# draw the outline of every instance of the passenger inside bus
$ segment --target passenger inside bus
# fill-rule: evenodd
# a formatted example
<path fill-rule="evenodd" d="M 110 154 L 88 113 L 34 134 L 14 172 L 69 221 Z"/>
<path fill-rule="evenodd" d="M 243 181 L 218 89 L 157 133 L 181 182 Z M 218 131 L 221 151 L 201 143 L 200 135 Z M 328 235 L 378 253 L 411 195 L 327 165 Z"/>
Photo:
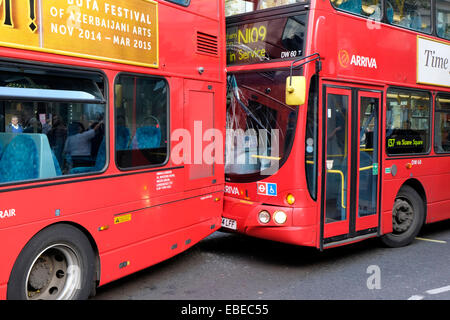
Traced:
<path fill-rule="evenodd" d="M 95 163 L 96 159 L 96 153 L 94 156 L 92 146 L 92 142 L 96 136 L 96 131 L 100 129 L 104 122 L 100 121 L 93 128 L 86 130 L 81 122 L 73 122 L 69 125 L 68 136 L 63 151 L 66 157 L 70 169 L 77 167 L 93 167 Z"/>
<path fill-rule="evenodd" d="M 447 128 L 442 131 L 441 144 L 439 149 L 443 152 L 449 152 L 450 150 L 450 139 L 449 134 L 450 128 Z"/>

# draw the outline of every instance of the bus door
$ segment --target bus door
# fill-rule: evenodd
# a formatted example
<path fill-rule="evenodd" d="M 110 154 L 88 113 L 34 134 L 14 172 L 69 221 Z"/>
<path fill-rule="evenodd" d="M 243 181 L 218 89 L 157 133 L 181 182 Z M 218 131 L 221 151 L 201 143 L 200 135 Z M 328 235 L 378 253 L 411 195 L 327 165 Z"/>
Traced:
<path fill-rule="evenodd" d="M 322 178 L 321 243 L 321 248 L 337 245 L 376 235 L 378 231 L 379 221 L 379 131 L 381 92 L 332 86 L 325 86 L 325 99 L 323 107 L 323 120 L 324 144 Z"/>

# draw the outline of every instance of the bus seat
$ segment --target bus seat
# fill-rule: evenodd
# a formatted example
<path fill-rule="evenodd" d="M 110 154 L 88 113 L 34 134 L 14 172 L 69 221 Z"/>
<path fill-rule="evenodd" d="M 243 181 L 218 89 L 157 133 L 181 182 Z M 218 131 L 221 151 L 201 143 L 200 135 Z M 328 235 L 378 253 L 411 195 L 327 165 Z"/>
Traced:
<path fill-rule="evenodd" d="M 99 147 L 97 155 L 94 166 L 90 167 L 76 167 L 71 169 L 70 172 L 72 174 L 88 173 L 89 172 L 101 171 L 105 165 L 106 159 L 106 146 L 105 137 L 103 137 L 102 141 Z"/>
<path fill-rule="evenodd" d="M 147 149 L 156 148 L 160 146 L 161 138 L 161 132 L 160 128 L 153 126 L 147 126 L 145 127 L 141 127 L 136 130 L 136 136 L 135 136 L 137 144 L 137 148 L 140 149 Z"/>
<path fill-rule="evenodd" d="M 122 126 L 117 126 L 116 128 L 116 132 L 115 143 L 116 141 L 115 148 L 117 150 L 128 150 L 129 148 L 130 136 L 130 132 L 129 128 Z"/>
<path fill-rule="evenodd" d="M 411 15 L 411 17 L 410 28 L 418 31 L 422 30 L 422 22 L 420 14 L 417 12 L 413 12 Z"/>
<path fill-rule="evenodd" d="M 445 30 L 445 26 L 442 22 L 442 24 L 438 24 L 437 27 L 437 35 L 440 37 L 445 37 L 446 32 Z"/>
<path fill-rule="evenodd" d="M 37 168 L 37 175 L 32 177 L 42 179 L 54 177 L 62 174 L 59 164 L 55 163 L 55 155 L 50 147 L 48 139 L 45 134 L 28 134 L 6 133 L 0 133 L 0 144 L 4 146 L 3 149 L 5 153 L 9 145 L 14 141 L 21 141 L 21 146 L 25 148 L 26 147 L 30 147 L 31 152 L 35 152 L 32 150 L 36 149 L 36 153 L 38 161 L 36 164 Z M 30 139 L 35 145 L 27 144 L 23 141 L 25 141 Z M 6 181 L 12 181 L 23 180 L 20 178 L 10 180 Z M 17 140 L 18 136 L 27 137 L 25 138 L 20 138 Z M 13 146 L 17 147 L 15 142 Z M 13 179 L 11 177 L 4 179 Z"/>
<path fill-rule="evenodd" d="M 362 6 L 362 1 L 360 0 L 347 0 L 347 1 L 343 3 L 339 6 L 339 10 L 340 9 L 354 13 L 359 14 L 361 14 Z"/>
<path fill-rule="evenodd" d="M 394 15 L 394 11 L 392 5 L 388 0 L 387 3 L 386 15 L 388 23 L 392 24 Z"/>
<path fill-rule="evenodd" d="M 52 158 L 55 169 L 55 172 L 57 176 L 61 176 L 62 174 L 62 173 L 58 160 L 55 155 L 53 151 L 54 150 L 51 150 Z"/>
<path fill-rule="evenodd" d="M 39 160 L 38 151 L 35 143 L 29 135 L 20 134 L 15 136 L 5 148 L 4 152 L 0 161 L 0 175 L 1 179 L 0 182 L 5 182 L 25 180 L 36 179 L 39 175 Z"/>

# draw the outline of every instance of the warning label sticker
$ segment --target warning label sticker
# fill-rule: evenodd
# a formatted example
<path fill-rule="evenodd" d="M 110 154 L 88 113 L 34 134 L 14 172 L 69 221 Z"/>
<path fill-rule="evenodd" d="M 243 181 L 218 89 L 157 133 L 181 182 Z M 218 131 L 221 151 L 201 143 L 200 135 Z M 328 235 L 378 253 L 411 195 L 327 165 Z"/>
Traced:
<path fill-rule="evenodd" d="M 156 191 L 167 189 L 171 189 L 173 185 L 173 179 L 176 175 L 171 171 L 173 170 L 165 170 L 167 171 L 158 172 L 156 175 Z"/>
<path fill-rule="evenodd" d="M 131 219 L 131 214 L 123 214 L 125 215 L 115 216 L 114 219 L 114 224 L 117 224 L 130 221 Z"/>

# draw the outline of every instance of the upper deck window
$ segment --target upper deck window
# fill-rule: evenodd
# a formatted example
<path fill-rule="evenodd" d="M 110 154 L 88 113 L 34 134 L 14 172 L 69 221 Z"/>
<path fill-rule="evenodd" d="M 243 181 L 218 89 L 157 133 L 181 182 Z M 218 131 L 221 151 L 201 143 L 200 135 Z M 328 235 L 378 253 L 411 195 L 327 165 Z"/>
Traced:
<path fill-rule="evenodd" d="M 190 2 L 190 0 L 167 0 L 167 1 L 178 4 L 185 6 L 189 6 Z"/>
<path fill-rule="evenodd" d="M 293 4 L 304 2 L 304 0 L 225 0 L 225 10 L 226 16 L 230 16 L 240 14 L 247 13 L 259 10 L 267 9 L 272 8 Z"/>
<path fill-rule="evenodd" d="M 373 19 L 378 21 L 381 20 L 381 1 L 377 0 L 331 0 L 333 6 L 342 10 L 372 18 Z"/>
<path fill-rule="evenodd" d="M 293 59 L 304 55 L 304 48 L 306 43 L 307 25 L 307 15 L 304 13 L 298 15 L 289 17 L 283 17 L 256 22 L 236 24 L 227 26 L 227 65 L 233 65 L 265 62 L 275 60 L 282 60 Z"/>
<path fill-rule="evenodd" d="M 395 0 L 385 0 L 386 14 L 386 19 L 388 23 L 410 29 L 426 33 L 431 33 L 431 0 L 405 0 L 401 1 Z M 382 0 L 330 0 L 332 4 L 335 8 L 375 20 L 380 21 L 382 17 Z M 449 0 L 441 0 L 437 2 L 438 20 L 438 30 L 440 22 L 441 28 L 437 33 L 441 36 L 439 32 L 444 34 L 446 27 L 448 31 L 448 22 L 450 18 Z M 439 14 L 441 18 L 439 23 Z M 438 4 L 441 3 L 441 8 Z"/>
<path fill-rule="evenodd" d="M 431 1 L 408 0 L 402 1 L 388 0 L 386 1 L 387 11 L 387 19 L 390 23 L 410 29 L 416 30 L 421 32 L 430 33 L 431 29 Z"/>
<path fill-rule="evenodd" d="M 438 36 L 446 39 L 450 39 L 450 0 L 438 0 L 436 3 L 436 20 L 437 26 L 436 30 Z"/>

